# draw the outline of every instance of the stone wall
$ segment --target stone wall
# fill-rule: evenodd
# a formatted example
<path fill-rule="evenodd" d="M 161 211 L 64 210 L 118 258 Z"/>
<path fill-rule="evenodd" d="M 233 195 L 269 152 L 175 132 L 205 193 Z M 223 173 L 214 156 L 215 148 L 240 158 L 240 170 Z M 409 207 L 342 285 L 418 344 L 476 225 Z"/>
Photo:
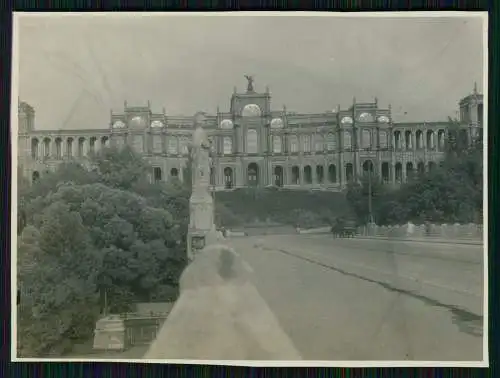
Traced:
<path fill-rule="evenodd" d="M 397 238 L 412 237 L 421 238 L 430 237 L 448 239 L 466 239 L 483 240 L 483 224 L 470 224 L 430 224 L 429 226 L 423 225 L 408 224 L 392 226 L 380 226 L 376 225 L 372 226 L 363 226 L 358 229 L 358 234 L 361 236 L 386 237 Z"/>

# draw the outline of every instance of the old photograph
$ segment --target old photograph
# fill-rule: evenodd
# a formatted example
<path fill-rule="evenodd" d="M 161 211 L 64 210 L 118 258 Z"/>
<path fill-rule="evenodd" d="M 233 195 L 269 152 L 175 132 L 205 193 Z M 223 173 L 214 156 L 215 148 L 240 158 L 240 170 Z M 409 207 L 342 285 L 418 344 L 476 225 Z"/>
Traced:
<path fill-rule="evenodd" d="M 12 356 L 28 360 L 205 361 L 218 364 L 273 365 L 413 365 L 487 366 L 487 255 L 484 234 L 487 229 L 485 143 L 487 139 L 487 13 L 458 12 L 352 13 L 237 12 L 233 13 L 20 13 L 14 14 L 12 114 L 13 175 L 12 254 Z"/>

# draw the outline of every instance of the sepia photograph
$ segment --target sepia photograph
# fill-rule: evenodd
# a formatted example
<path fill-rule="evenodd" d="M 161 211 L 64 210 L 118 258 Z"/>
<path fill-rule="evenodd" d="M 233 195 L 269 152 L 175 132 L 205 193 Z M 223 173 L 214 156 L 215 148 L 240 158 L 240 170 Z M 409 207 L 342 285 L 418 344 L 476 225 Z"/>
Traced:
<path fill-rule="evenodd" d="M 485 157 L 487 136 L 488 12 L 323 13 L 319 12 L 117 13 L 14 13 L 11 129 L 12 141 L 12 299 L 12 358 L 17 361 L 101 361 L 271 366 L 488 366 L 487 161 Z"/>

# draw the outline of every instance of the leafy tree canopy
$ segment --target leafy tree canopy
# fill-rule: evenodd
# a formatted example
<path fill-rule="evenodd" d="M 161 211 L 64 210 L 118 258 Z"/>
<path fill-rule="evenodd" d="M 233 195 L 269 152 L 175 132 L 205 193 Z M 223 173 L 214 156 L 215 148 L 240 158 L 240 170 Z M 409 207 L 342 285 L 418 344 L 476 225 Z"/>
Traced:
<path fill-rule="evenodd" d="M 382 180 L 373 176 L 372 185 L 372 194 L 373 214 L 377 224 L 402 224 L 409 221 L 420 223 L 427 221 L 442 223 L 457 223 L 480 222 L 482 218 L 483 194 L 483 149 L 482 140 L 479 136 L 471 142 L 467 139 L 467 132 L 455 121 L 451 120 L 446 141 L 445 157 L 432 171 L 414 175 L 408 182 L 396 188 L 391 188 L 380 184 Z M 353 183 L 348 187 L 346 197 L 357 216 L 361 221 L 366 222 L 368 211 L 368 202 L 369 192 L 366 177 L 362 177 L 359 183 Z"/>
<path fill-rule="evenodd" d="M 94 157 L 85 165 L 70 163 L 60 165 L 56 171 L 42 176 L 38 182 L 20 189 L 20 207 L 23 220 L 18 242 L 18 282 L 23 294 L 19 313 L 19 342 L 21 354 L 29 356 L 44 354 L 72 338 L 91 337 L 95 323 L 103 306 L 103 293 L 106 292 L 108 309 L 112 312 L 130 311 L 133 302 L 155 300 L 172 300 L 177 293 L 178 279 L 185 265 L 185 245 L 188 217 L 188 191 L 181 183 L 165 184 L 151 184 L 148 175 L 152 170 L 142 159 L 127 149 L 121 151 L 106 149 Z"/>

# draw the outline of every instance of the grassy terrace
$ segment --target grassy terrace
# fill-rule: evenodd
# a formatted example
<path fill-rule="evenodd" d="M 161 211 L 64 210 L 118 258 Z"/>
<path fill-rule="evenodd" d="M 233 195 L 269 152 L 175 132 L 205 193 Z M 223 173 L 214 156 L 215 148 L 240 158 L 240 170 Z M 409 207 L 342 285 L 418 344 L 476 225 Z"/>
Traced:
<path fill-rule="evenodd" d="M 324 224 L 330 218 L 349 213 L 349 208 L 344 193 L 334 192 L 303 191 L 269 188 L 256 189 L 246 188 L 228 192 L 218 192 L 216 196 L 217 220 L 227 227 L 258 223 L 294 225 L 298 223 L 302 227 L 313 227 Z"/>

